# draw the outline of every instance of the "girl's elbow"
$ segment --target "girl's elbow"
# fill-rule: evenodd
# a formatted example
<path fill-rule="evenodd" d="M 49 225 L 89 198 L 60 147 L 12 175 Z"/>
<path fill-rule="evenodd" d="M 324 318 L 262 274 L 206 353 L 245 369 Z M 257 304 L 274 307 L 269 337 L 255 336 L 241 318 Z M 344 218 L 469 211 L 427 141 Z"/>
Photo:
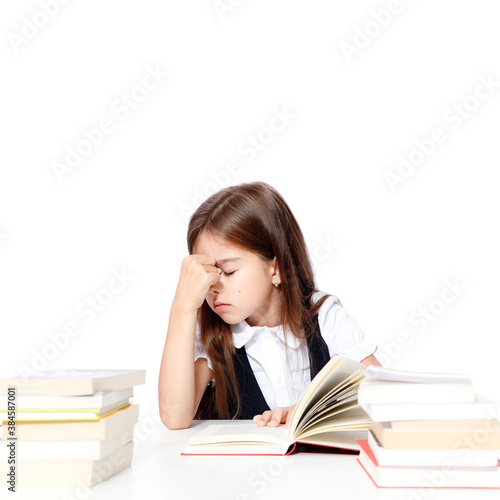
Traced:
<path fill-rule="evenodd" d="M 191 421 L 187 422 L 171 420 L 167 421 L 163 423 L 168 427 L 169 430 L 180 430 L 189 428 Z"/>
<path fill-rule="evenodd" d="M 192 420 L 188 418 L 177 415 L 169 415 L 164 412 L 162 414 L 160 411 L 160 417 L 162 422 L 168 429 L 173 430 L 178 430 L 185 429 L 189 428 Z"/>

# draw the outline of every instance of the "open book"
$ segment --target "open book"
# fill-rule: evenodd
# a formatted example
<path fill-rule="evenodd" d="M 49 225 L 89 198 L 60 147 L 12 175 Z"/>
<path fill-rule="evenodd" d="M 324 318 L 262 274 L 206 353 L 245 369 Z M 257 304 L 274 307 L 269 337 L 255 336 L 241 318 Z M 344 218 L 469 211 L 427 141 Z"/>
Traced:
<path fill-rule="evenodd" d="M 190 439 L 182 455 L 284 455 L 292 452 L 296 443 L 305 443 L 352 450 L 360 450 L 356 440 L 366 438 L 371 422 L 364 410 L 358 405 L 356 388 L 364 377 L 364 365 L 348 358 L 335 356 L 323 368 L 312 381 L 295 406 L 288 430 L 284 426 L 274 427 L 258 427 L 253 421 L 245 420 L 227 421 L 208 426 Z"/>

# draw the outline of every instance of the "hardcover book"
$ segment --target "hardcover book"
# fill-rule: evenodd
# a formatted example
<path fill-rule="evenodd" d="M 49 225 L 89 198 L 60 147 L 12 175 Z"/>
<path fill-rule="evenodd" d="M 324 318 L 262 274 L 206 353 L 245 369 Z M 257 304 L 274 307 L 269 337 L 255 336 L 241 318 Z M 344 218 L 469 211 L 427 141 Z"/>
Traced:
<path fill-rule="evenodd" d="M 77 369 L 75 370 L 50 370 L 42 371 L 28 377 L 0 379 L 0 395 L 7 395 L 9 388 L 15 388 L 16 396 L 25 395 L 56 396 L 69 396 L 92 395 L 99 391 L 116 391 L 145 383 L 145 370 L 89 370 Z"/>
<path fill-rule="evenodd" d="M 226 421 L 219 424 L 211 425 L 192 437 L 183 453 L 185 455 L 284 455 L 292 452 L 297 442 L 351 450 L 360 450 L 356 439 L 366 437 L 370 424 L 370 419 L 358 404 L 356 389 L 363 378 L 365 365 L 341 356 L 334 356 L 315 377 L 295 406 L 288 430 L 282 426 L 273 428 L 269 427 L 259 427 L 252 421 Z"/>

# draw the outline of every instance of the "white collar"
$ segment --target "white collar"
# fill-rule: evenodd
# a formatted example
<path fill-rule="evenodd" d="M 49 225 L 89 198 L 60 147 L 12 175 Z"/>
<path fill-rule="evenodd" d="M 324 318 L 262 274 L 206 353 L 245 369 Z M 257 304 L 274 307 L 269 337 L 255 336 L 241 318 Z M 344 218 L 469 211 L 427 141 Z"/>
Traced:
<path fill-rule="evenodd" d="M 286 336 L 286 343 L 285 340 L 285 334 L 282 325 L 274 326 L 276 327 L 258 326 L 251 326 L 244 320 L 240 322 L 230 326 L 233 334 L 233 342 L 236 348 L 238 349 L 245 345 L 254 335 L 268 332 L 273 336 L 279 338 L 281 342 L 282 342 L 289 347 L 295 349 L 300 346 L 301 340 L 294 335 L 287 329 Z"/>

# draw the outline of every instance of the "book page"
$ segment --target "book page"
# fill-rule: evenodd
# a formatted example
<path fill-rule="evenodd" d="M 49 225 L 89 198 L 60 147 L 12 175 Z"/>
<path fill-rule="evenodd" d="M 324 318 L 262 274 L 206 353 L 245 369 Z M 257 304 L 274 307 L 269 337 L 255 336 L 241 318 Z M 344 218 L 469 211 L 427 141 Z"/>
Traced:
<path fill-rule="evenodd" d="M 324 403 L 321 406 L 315 407 L 314 412 L 310 410 L 307 415 L 303 418 L 301 420 L 295 431 L 295 436 L 305 428 L 311 425 L 323 415 L 328 414 L 332 415 L 344 411 L 353 406 L 357 406 L 357 394 L 352 394 L 340 399 Z"/>
<path fill-rule="evenodd" d="M 309 440 L 305 437 L 297 442 L 321 445 L 354 450 L 360 450 L 359 446 L 355 441 L 359 439 L 367 439 L 367 431 L 359 430 L 354 430 L 352 431 L 341 431 L 327 432 L 315 435 L 313 439 Z"/>
<path fill-rule="evenodd" d="M 326 408 L 334 406 L 346 398 L 350 398 L 353 394 L 357 401 L 357 392 L 355 389 L 364 378 L 362 370 L 359 371 L 350 376 L 337 386 L 333 388 L 326 394 L 315 404 L 307 412 L 301 419 L 297 427 L 299 429 L 308 422 L 315 417 L 316 414 Z"/>
<path fill-rule="evenodd" d="M 354 408 L 359 409 L 362 413 L 367 424 L 370 425 L 371 421 L 368 416 L 357 403 L 356 397 L 355 396 L 337 403 L 337 404 L 327 407 L 318 412 L 304 424 L 300 423 L 295 435 L 299 435 L 303 432 L 315 426 L 320 422 L 326 419 L 333 420 L 343 418 L 343 413 Z"/>
<path fill-rule="evenodd" d="M 354 373 L 361 369 L 365 369 L 364 365 L 353 360 L 339 356 L 333 356 L 330 360 L 316 376 L 303 394 L 296 406 L 292 415 L 290 426 L 290 436 L 293 436 L 298 426 L 299 422 L 306 413 L 333 388 L 337 387 L 346 379 Z"/>
<path fill-rule="evenodd" d="M 284 426 L 274 427 L 258 427 L 254 422 L 248 423 L 232 422 L 227 424 L 215 424 L 209 425 L 189 440 L 189 445 L 224 443 L 241 443 L 245 442 L 285 444 L 289 444 L 288 431 Z"/>
<path fill-rule="evenodd" d="M 371 423 L 362 409 L 358 406 L 347 409 L 340 414 L 332 416 L 327 414 L 321 419 L 312 425 L 298 433 L 297 440 L 300 441 L 306 437 L 312 436 L 326 432 L 330 432 L 344 430 L 361 430 L 365 429 L 367 431 L 371 427 Z"/>

